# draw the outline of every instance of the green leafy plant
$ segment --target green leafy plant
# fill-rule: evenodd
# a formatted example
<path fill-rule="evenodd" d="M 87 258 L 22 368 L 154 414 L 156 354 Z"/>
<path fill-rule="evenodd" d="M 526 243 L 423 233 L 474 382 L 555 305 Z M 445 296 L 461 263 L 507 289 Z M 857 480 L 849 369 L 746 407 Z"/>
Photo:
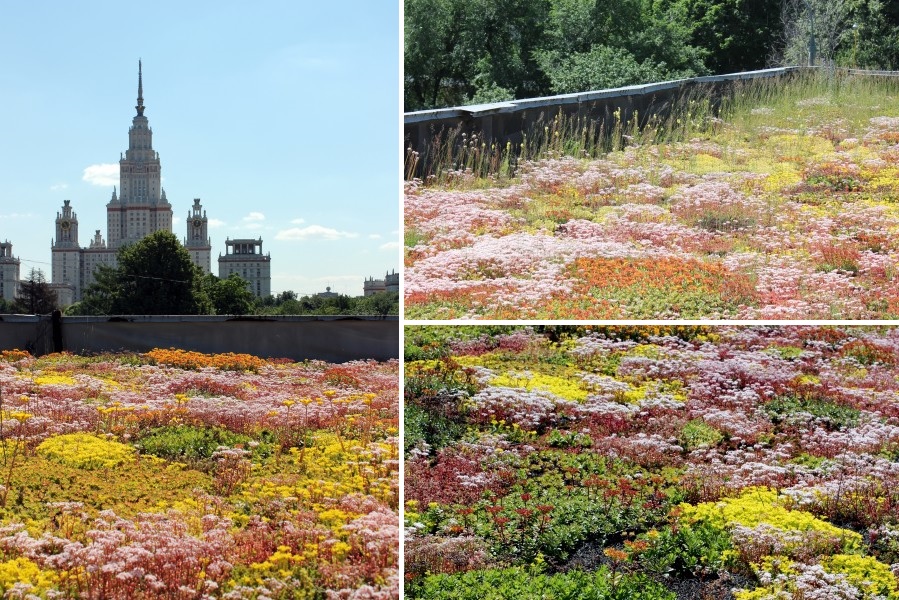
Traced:
<path fill-rule="evenodd" d="M 195 463 L 210 458 L 220 446 L 230 447 L 239 446 L 249 447 L 254 438 L 219 427 L 208 428 L 179 425 L 152 429 L 138 441 L 137 446 L 141 452 L 169 460 L 191 463 Z M 263 441 L 252 450 L 255 455 L 266 456 L 273 452 L 272 443 Z"/>
<path fill-rule="evenodd" d="M 679 436 L 679 442 L 687 452 L 704 447 L 713 447 L 723 440 L 725 436 L 718 430 L 707 424 L 701 419 L 695 419 L 686 423 Z"/>
<path fill-rule="evenodd" d="M 853 407 L 809 396 L 805 397 L 789 396 L 780 396 L 764 405 L 764 410 L 775 424 L 781 423 L 789 416 L 801 412 L 808 413 L 820 419 L 833 429 L 857 426 L 859 419 L 860 411 Z"/>
<path fill-rule="evenodd" d="M 729 534 L 724 530 L 706 523 L 701 522 L 690 525 L 685 524 L 653 531 L 640 537 L 649 542 L 649 547 L 639 555 L 639 562 L 648 572 L 667 577 L 691 577 L 716 572 L 729 566 L 732 546 Z"/>
<path fill-rule="evenodd" d="M 677 597 L 658 583 L 643 575 L 632 575 L 626 574 L 613 577 L 606 567 L 601 567 L 592 573 L 576 570 L 563 573 L 545 574 L 533 569 L 514 567 L 513 568 L 473 571 L 449 575 L 443 574 L 427 576 L 423 581 L 406 587 L 407 597 L 434 600 L 498 600 L 502 599 L 541 600 L 547 598 L 562 598 L 574 600 L 673 600 Z"/>

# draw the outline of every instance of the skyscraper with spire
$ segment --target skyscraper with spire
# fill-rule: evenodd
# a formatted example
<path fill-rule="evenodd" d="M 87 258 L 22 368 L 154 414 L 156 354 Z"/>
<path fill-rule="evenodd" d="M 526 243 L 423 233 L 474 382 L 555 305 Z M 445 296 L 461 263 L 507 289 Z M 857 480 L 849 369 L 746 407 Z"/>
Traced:
<path fill-rule="evenodd" d="M 84 289 L 94 281 L 94 272 L 101 265 L 116 266 L 117 250 L 124 245 L 134 243 L 157 231 L 172 231 L 172 208 L 161 185 L 161 168 L 159 155 L 152 147 L 152 131 L 146 116 L 143 96 L 142 61 L 139 61 L 138 86 L 136 112 L 130 128 L 128 149 L 119 158 L 119 186 L 113 190 L 111 198 L 107 204 L 107 236 L 104 240 L 98 229 L 87 247 L 81 248 L 78 241 L 78 220 L 69 200 L 65 200 L 61 211 L 57 214 L 55 238 L 52 243 L 52 283 L 63 305 L 80 300 Z M 197 217 L 189 220 L 187 241 L 193 242 L 194 251 L 190 252 L 192 260 L 206 272 L 210 271 L 209 239 L 206 235 L 206 217 L 198 198 L 191 209 Z M 202 224 L 202 237 L 197 234 Z"/>
<path fill-rule="evenodd" d="M 120 184 L 117 193 L 115 189 L 107 207 L 107 232 L 108 246 L 112 249 L 137 241 L 158 230 L 172 231 L 172 209 L 161 186 L 161 168 L 159 156 L 152 146 L 152 130 L 144 113 L 142 78 L 142 61 L 139 61 L 139 76 L 136 112 L 129 130 L 129 146 L 119 163 Z"/>

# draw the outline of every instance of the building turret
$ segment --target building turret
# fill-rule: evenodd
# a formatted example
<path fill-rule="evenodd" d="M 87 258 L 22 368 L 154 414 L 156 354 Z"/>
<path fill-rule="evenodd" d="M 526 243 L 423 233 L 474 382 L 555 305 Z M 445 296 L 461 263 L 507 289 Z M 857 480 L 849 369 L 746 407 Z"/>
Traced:
<path fill-rule="evenodd" d="M 20 279 L 20 260 L 13 255 L 12 249 L 12 245 L 8 240 L 0 244 L 0 299 L 6 300 L 12 302 L 18 293 L 18 287 Z"/>
<path fill-rule="evenodd" d="M 211 270 L 211 241 L 208 235 L 208 221 L 205 210 L 203 210 L 200 199 L 196 198 L 187 216 L 186 225 L 187 234 L 184 241 L 184 245 L 191 257 L 192 261 L 203 269 L 204 274 L 209 274 Z"/>
<path fill-rule="evenodd" d="M 82 251 L 78 242 L 78 223 L 77 214 L 73 211 L 70 200 L 64 200 L 62 208 L 57 214 L 56 221 L 56 236 L 51 249 L 51 280 L 58 295 L 60 303 L 64 305 L 79 299 L 83 281 L 82 274 Z"/>

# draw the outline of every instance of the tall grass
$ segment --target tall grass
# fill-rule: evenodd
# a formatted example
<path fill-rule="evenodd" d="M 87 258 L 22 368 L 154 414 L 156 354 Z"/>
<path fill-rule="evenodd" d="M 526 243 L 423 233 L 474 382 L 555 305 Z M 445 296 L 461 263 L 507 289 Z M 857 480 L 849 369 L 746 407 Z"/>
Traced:
<path fill-rule="evenodd" d="M 741 129 L 751 129 L 759 126 L 776 127 L 795 127 L 800 116 L 806 123 L 825 122 L 839 118 L 855 129 L 863 125 L 872 117 L 885 114 L 891 105 L 896 108 L 899 92 L 899 77 L 868 74 L 832 69 L 817 69 L 797 73 L 788 79 L 776 78 L 735 83 L 732 92 L 723 99 L 721 115 L 723 119 Z M 770 109 L 763 112 L 760 108 Z"/>
<path fill-rule="evenodd" d="M 563 156 L 598 158 L 628 147 L 673 143 L 718 133 L 724 123 L 732 124 L 740 131 L 760 127 L 796 127 L 797 116 L 809 124 L 839 117 L 853 127 L 858 127 L 877 114 L 884 114 L 885 106 L 896 105 L 899 92 L 899 77 L 887 77 L 821 69 L 768 78 L 733 82 L 717 90 L 704 86 L 687 86 L 673 102 L 661 104 L 646 114 L 619 108 L 606 118 L 564 114 L 562 110 L 523 131 L 521 143 L 500 143 L 462 132 L 460 128 L 445 130 L 435 136 L 422 152 L 406 149 L 405 174 L 406 180 L 417 177 L 436 185 L 473 187 L 493 185 L 514 179 L 521 162 Z"/>

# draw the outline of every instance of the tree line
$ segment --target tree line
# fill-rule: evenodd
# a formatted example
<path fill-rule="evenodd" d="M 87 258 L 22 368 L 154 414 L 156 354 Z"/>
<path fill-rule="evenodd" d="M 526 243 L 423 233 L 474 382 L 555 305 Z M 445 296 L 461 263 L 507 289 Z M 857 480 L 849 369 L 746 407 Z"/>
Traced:
<path fill-rule="evenodd" d="M 818 64 L 884 69 L 899 68 L 899 3 L 876 0 L 404 0 L 404 103 L 406 111 L 569 93 L 696 76 L 744 71 L 782 65 L 808 64 L 811 57 Z"/>
<path fill-rule="evenodd" d="M 256 298 L 249 289 L 247 281 L 235 274 L 223 279 L 204 272 L 193 264 L 187 251 L 172 233 L 158 231 L 133 244 L 121 248 L 117 255 L 117 267 L 100 266 L 95 273 L 95 281 L 83 291 L 82 300 L 65 308 L 65 315 L 107 315 L 126 314 L 159 315 L 163 314 L 202 315 L 398 315 L 399 301 L 397 292 L 385 292 L 365 297 L 351 297 L 346 295 L 297 297 L 296 293 L 289 291 L 265 298 Z M 32 269 L 26 279 L 20 283 L 18 293 L 12 303 L 0 298 L 0 314 L 48 314 L 60 307 L 57 295 L 40 269 Z"/>

